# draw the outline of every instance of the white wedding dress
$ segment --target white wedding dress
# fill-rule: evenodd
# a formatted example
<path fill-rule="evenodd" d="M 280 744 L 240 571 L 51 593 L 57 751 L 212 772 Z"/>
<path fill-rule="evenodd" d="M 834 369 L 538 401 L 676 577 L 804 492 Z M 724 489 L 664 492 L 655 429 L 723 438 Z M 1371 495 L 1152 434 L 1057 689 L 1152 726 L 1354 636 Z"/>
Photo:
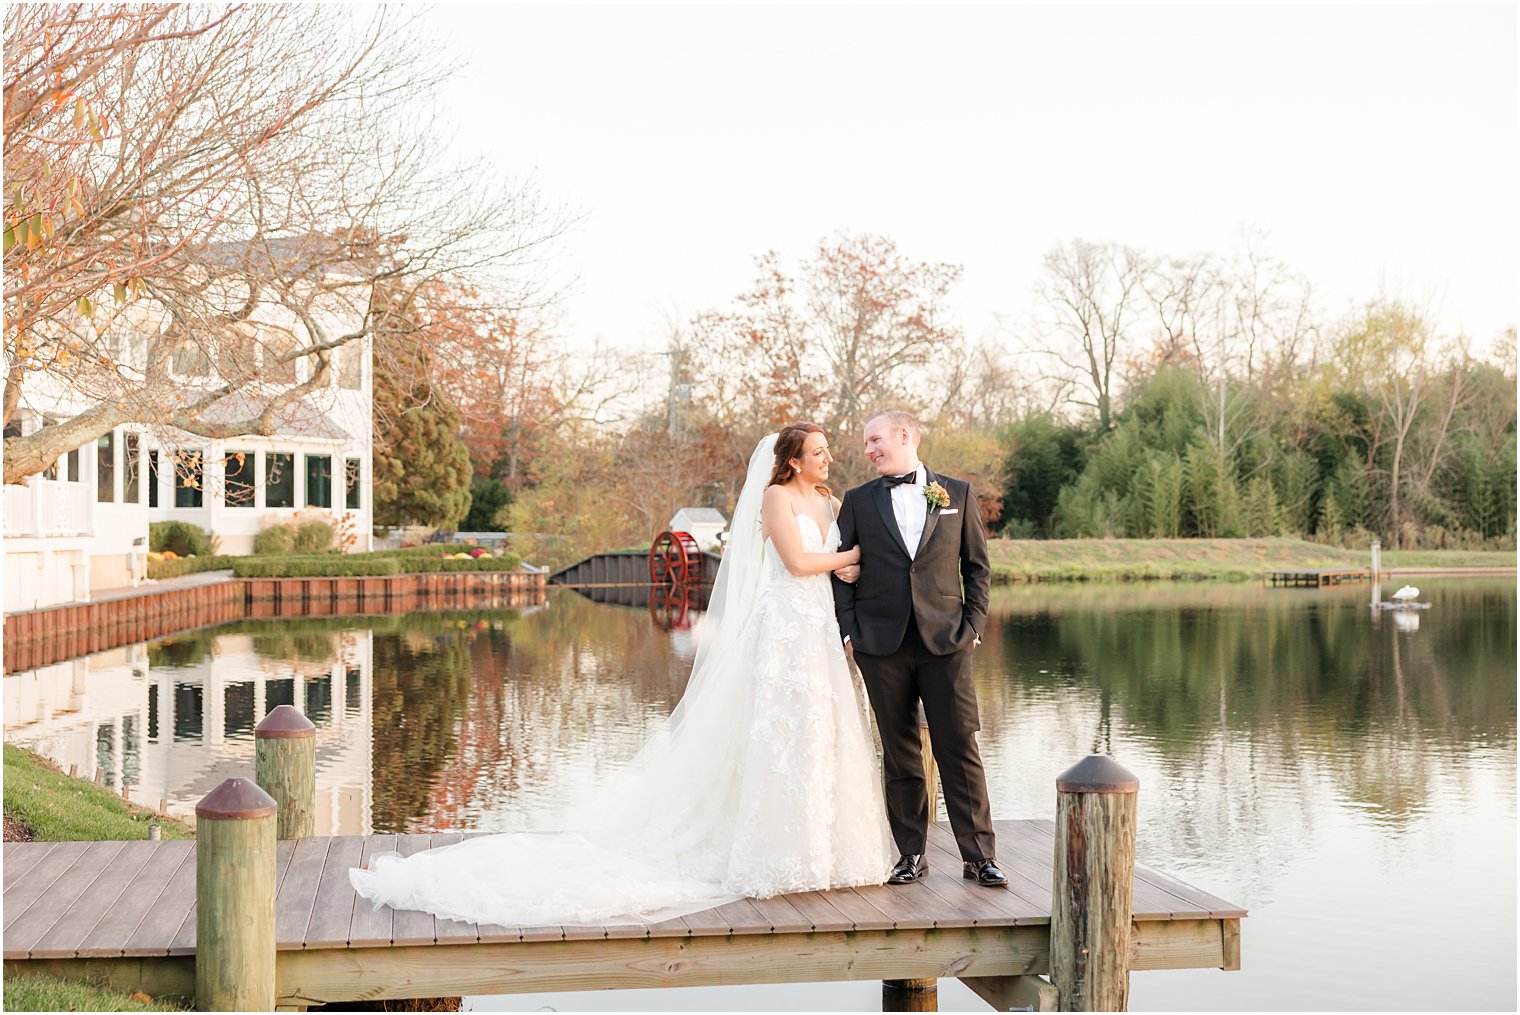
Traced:
<path fill-rule="evenodd" d="M 776 435 L 770 435 L 755 451 L 700 638 L 693 676 L 661 735 L 564 830 L 484 836 L 404 858 L 382 855 L 368 869 L 349 872 L 357 892 L 374 902 L 460 920 L 509 926 L 597 924 L 671 918 L 736 899 L 882 882 L 893 858 L 863 687 L 844 659 L 828 574 L 796 578 L 784 568 L 773 545 L 759 534 L 759 507 Z M 801 514 L 795 519 L 807 552 L 834 552 L 839 542 L 837 526 L 822 534 L 814 520 Z"/>

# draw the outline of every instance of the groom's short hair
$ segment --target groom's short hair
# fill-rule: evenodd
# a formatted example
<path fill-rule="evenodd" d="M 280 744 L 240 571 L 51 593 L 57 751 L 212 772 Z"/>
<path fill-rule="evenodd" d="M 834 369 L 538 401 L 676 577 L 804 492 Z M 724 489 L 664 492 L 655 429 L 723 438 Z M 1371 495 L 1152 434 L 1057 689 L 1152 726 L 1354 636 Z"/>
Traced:
<path fill-rule="evenodd" d="M 911 443 L 916 445 L 920 442 L 921 434 L 919 423 L 913 414 L 905 410 L 897 408 L 885 408 L 874 411 L 865 421 L 866 426 L 878 419 L 886 419 L 894 429 L 904 429 L 908 433 Z"/>

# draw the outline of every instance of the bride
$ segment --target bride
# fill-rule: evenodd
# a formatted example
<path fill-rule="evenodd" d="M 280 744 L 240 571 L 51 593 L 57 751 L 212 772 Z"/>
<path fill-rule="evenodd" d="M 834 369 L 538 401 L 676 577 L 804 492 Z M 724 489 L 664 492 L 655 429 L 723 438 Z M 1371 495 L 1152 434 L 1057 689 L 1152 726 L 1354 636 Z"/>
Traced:
<path fill-rule="evenodd" d="M 821 427 L 797 422 L 761 440 L 751 458 L 687 688 L 661 732 L 568 830 L 507 833 L 475 838 L 408 857 L 378 856 L 371 868 L 349 871 L 355 890 L 376 903 L 472 922 L 519 926 L 656 921 L 744 898 L 881 882 L 891 863 L 890 840 L 862 686 L 845 661 L 829 580 L 830 571 L 859 562 L 858 547 L 841 553 L 835 517 L 840 506 L 825 484 L 832 456 Z"/>

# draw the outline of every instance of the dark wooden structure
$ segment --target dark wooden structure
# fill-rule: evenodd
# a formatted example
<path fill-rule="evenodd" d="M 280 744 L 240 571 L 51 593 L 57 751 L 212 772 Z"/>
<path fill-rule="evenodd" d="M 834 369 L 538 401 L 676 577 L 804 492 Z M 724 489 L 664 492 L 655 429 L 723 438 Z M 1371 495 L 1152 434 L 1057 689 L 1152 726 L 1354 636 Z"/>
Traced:
<path fill-rule="evenodd" d="M 1371 568 L 1325 568 L 1321 569 L 1273 569 L 1264 573 L 1263 580 L 1272 587 L 1302 587 L 1321 588 L 1350 583 L 1364 583 L 1373 581 L 1373 572 Z"/>
<path fill-rule="evenodd" d="M 623 586 L 651 586 L 649 553 L 642 551 L 619 551 L 592 555 L 553 574 L 549 579 L 550 583 L 581 589 Z M 718 555 L 703 551 L 702 556 L 702 573 L 706 582 L 716 575 L 721 559 Z"/>

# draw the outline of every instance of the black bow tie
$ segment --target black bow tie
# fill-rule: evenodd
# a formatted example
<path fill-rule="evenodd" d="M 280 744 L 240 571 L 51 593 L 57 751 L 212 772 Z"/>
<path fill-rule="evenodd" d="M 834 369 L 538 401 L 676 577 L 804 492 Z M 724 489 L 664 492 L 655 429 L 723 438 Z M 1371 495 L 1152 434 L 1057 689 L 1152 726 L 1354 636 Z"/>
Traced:
<path fill-rule="evenodd" d="M 885 485 L 889 487 L 914 483 L 917 477 L 917 470 L 904 475 L 883 477 Z"/>

